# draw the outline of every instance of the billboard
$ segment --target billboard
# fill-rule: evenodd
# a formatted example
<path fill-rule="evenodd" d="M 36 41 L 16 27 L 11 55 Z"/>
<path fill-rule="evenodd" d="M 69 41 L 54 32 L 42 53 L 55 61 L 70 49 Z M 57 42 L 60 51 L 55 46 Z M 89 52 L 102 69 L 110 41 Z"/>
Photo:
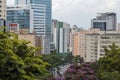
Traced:
<path fill-rule="evenodd" d="M 19 24 L 17 23 L 12 23 L 10 24 L 9 25 L 9 31 L 12 32 L 19 32 Z"/>

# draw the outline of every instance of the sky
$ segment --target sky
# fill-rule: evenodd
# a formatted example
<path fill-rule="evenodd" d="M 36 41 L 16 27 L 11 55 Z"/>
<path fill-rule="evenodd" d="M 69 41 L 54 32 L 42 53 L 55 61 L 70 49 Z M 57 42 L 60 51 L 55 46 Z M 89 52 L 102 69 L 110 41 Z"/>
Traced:
<path fill-rule="evenodd" d="M 52 19 L 56 19 L 60 21 L 66 22 L 72 25 L 77 25 L 79 27 L 83 27 L 81 28 L 87 29 L 91 27 L 90 24 L 91 26 L 91 19 L 95 18 L 97 15 L 97 13 L 112 12 L 118 13 L 117 14 L 117 22 L 120 23 L 120 0 L 52 0 Z M 8 0 L 7 3 L 9 5 L 13 4 L 14 2 L 14 0 Z"/>

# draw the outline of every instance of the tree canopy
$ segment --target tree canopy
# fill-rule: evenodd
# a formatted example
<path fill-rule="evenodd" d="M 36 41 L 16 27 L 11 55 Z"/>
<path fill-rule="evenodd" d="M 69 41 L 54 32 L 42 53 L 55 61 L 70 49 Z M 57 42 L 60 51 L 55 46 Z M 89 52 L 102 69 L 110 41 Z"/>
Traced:
<path fill-rule="evenodd" d="M 49 64 L 45 62 L 43 62 L 41 58 L 43 58 L 39 55 L 35 56 L 36 48 L 29 46 L 29 41 L 22 40 L 18 40 L 17 35 L 16 35 L 12 33 L 6 33 L 0 32 L 0 80 L 41 80 L 49 74 L 50 73 L 46 70 L 46 66 L 50 65 Z"/>
<path fill-rule="evenodd" d="M 108 47 L 105 48 L 105 53 L 104 57 L 100 58 L 99 63 L 99 70 L 98 68 L 99 76 L 100 80 L 119 80 L 120 78 L 120 48 L 113 43 L 113 44 Z"/>

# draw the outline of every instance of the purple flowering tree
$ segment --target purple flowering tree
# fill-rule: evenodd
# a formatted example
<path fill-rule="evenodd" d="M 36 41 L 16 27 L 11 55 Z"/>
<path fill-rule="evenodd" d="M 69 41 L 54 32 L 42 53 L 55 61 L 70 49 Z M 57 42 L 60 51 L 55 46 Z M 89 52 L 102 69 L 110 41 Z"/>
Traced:
<path fill-rule="evenodd" d="M 95 74 L 95 68 L 94 63 L 83 63 L 79 65 L 77 64 L 71 64 L 69 68 L 68 68 L 64 74 L 64 80 L 97 80 Z"/>

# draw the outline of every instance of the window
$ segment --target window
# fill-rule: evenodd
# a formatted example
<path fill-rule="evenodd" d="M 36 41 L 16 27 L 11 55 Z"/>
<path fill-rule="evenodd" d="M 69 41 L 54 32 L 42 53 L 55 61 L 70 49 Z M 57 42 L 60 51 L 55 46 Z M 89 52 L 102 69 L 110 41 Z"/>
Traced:
<path fill-rule="evenodd" d="M 93 59 L 90 60 L 93 61 Z"/>
<path fill-rule="evenodd" d="M 93 39 L 90 40 L 93 41 Z"/>

